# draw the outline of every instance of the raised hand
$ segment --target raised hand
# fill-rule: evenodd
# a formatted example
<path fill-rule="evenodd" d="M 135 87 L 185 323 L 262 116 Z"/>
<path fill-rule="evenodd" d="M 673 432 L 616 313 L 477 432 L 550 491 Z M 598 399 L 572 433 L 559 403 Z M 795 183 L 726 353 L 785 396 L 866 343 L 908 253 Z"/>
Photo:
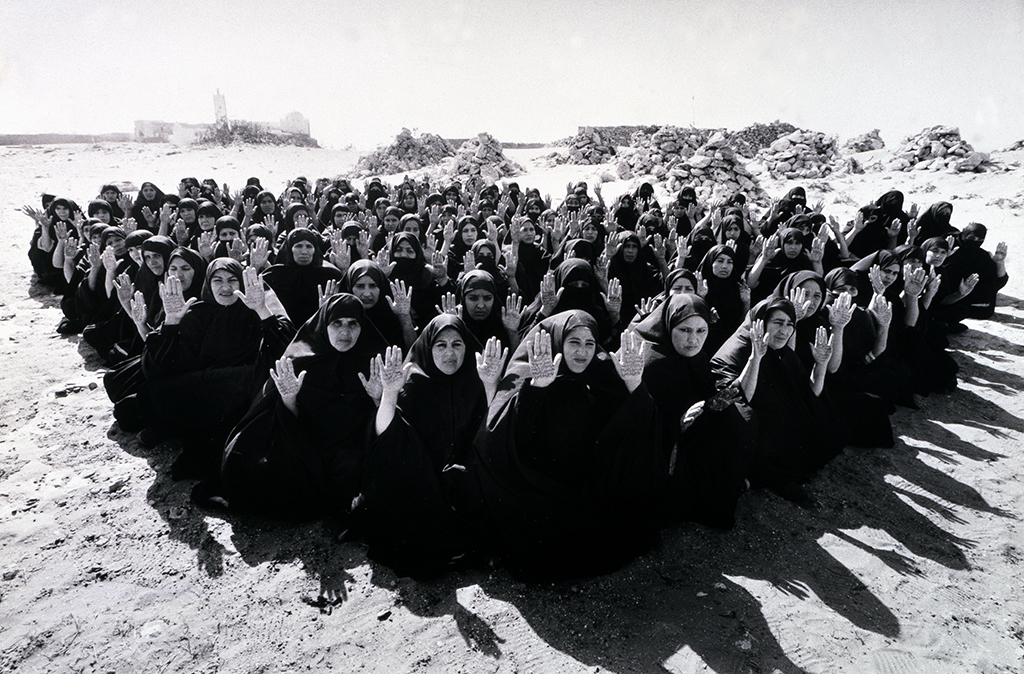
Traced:
<path fill-rule="evenodd" d="M 699 271 L 695 273 L 695 277 L 697 282 L 697 286 L 695 289 L 697 295 L 701 297 L 706 297 L 709 291 L 707 280 L 703 276 Z"/>
<path fill-rule="evenodd" d="M 709 410 L 715 412 L 721 411 L 738 402 L 742 402 L 743 398 L 740 388 L 737 384 L 734 384 L 722 389 L 706 401 L 706 405 Z"/>
<path fill-rule="evenodd" d="M 158 215 L 148 206 L 144 206 L 142 210 L 142 214 L 147 223 L 148 227 L 151 229 L 153 228 L 157 220 Z"/>
<path fill-rule="evenodd" d="M 188 244 L 188 230 L 184 221 L 180 218 L 178 218 L 173 229 L 173 235 L 177 243 L 183 246 Z"/>
<path fill-rule="evenodd" d="M 523 301 L 521 297 L 511 292 L 506 301 L 505 306 L 501 309 L 502 324 L 510 334 L 514 334 L 518 330 L 521 318 L 523 307 Z"/>
<path fill-rule="evenodd" d="M 918 233 L 918 227 L 916 219 L 912 218 L 907 226 L 907 236 L 906 243 L 914 243 L 917 237 Z"/>
<path fill-rule="evenodd" d="M 829 322 L 833 330 L 843 328 L 848 324 L 852 317 L 853 313 L 853 307 L 852 296 L 846 292 L 842 292 L 828 309 Z"/>
<path fill-rule="evenodd" d="M 356 248 L 362 259 L 368 259 L 370 251 L 370 236 L 368 231 L 362 230 L 358 235 L 356 243 Z"/>
<path fill-rule="evenodd" d="M 124 232 L 126 236 L 137 230 L 138 224 L 134 217 L 126 217 L 122 222 L 121 227 Z"/>
<path fill-rule="evenodd" d="M 205 231 L 200 234 L 198 245 L 198 251 L 209 263 L 214 257 L 217 242 L 216 235 L 213 231 Z"/>
<path fill-rule="evenodd" d="M 157 287 L 165 315 L 165 325 L 178 325 L 187 310 L 196 300 L 195 297 L 187 302 L 184 299 L 181 283 L 177 277 L 170 275 Z"/>
<path fill-rule="evenodd" d="M 441 298 L 441 306 L 435 305 L 435 309 L 440 313 L 446 313 L 458 316 L 461 305 L 457 304 L 456 297 L 452 292 L 446 292 Z"/>
<path fill-rule="evenodd" d="M 382 397 L 383 389 L 381 381 L 381 372 L 384 365 L 381 357 L 379 354 L 370 360 L 369 369 L 369 377 L 365 377 L 361 372 L 356 373 L 367 394 L 373 399 L 375 404 L 379 405 Z"/>
<path fill-rule="evenodd" d="M 807 291 L 801 287 L 791 288 L 788 298 L 794 306 L 796 310 L 796 321 L 798 322 L 809 316 L 812 310 L 813 300 L 807 298 Z"/>
<path fill-rule="evenodd" d="M 614 355 L 613 362 L 619 375 L 622 379 L 631 393 L 641 384 L 645 361 L 647 342 L 631 329 L 623 333 L 619 349 Z"/>
<path fill-rule="evenodd" d="M 305 370 L 296 377 L 293 364 L 291 358 L 283 357 L 276 362 L 275 367 L 270 370 L 270 376 L 279 393 L 282 402 L 293 414 L 297 414 L 297 398 L 306 374 Z"/>
<path fill-rule="evenodd" d="M 638 316 L 642 319 L 654 312 L 660 304 L 659 301 L 652 297 L 648 297 L 646 298 L 642 298 L 639 304 L 635 305 L 635 310 Z"/>
<path fill-rule="evenodd" d="M 134 200 L 130 195 L 122 194 L 116 201 L 127 218 L 130 214 L 134 206 Z"/>
<path fill-rule="evenodd" d="M 243 278 L 244 292 L 235 289 L 234 295 L 250 309 L 260 314 L 261 318 L 267 318 L 265 314 L 269 314 L 266 304 L 265 292 L 263 282 L 258 273 L 253 267 L 248 267 L 243 270 Z"/>
<path fill-rule="evenodd" d="M 340 292 L 339 283 L 338 279 L 328 279 L 325 285 L 318 286 L 318 306 L 323 306 L 327 300 Z"/>
<path fill-rule="evenodd" d="M 471 251 L 467 251 L 464 256 L 463 267 L 464 265 L 464 271 L 468 273 L 476 269 L 475 254 Z"/>
<path fill-rule="evenodd" d="M 962 280 L 959 285 L 959 294 L 964 297 L 965 297 L 971 294 L 979 282 L 979 274 L 974 273 Z"/>
<path fill-rule="evenodd" d="M 244 262 L 245 255 L 247 251 L 244 242 L 240 239 L 234 239 L 227 243 L 227 252 L 229 257 L 241 263 Z"/>
<path fill-rule="evenodd" d="M 103 264 L 100 250 L 98 244 L 92 243 L 88 244 L 87 253 L 90 265 L 90 269 L 99 271 L 103 268 Z"/>
<path fill-rule="evenodd" d="M 413 289 L 407 286 L 403 280 L 391 281 L 392 297 L 387 298 L 389 304 L 394 313 L 398 316 L 411 316 L 411 300 Z"/>
<path fill-rule="evenodd" d="M 769 261 L 773 259 L 781 250 L 781 240 L 779 234 L 775 233 L 768 237 L 765 241 L 761 254 Z"/>
<path fill-rule="evenodd" d="M 607 309 L 616 323 L 619 316 L 622 303 L 622 291 L 620 281 L 616 278 L 612 278 L 608 284 L 608 293 L 602 293 Z"/>
<path fill-rule="evenodd" d="M 58 241 L 66 243 L 68 238 L 69 238 L 67 224 L 63 221 L 57 221 L 54 226 L 55 235 Z"/>
<path fill-rule="evenodd" d="M 130 313 L 130 304 L 135 292 L 134 286 L 130 278 L 127 273 L 122 273 L 115 279 L 113 284 L 120 304 L 126 313 Z"/>
<path fill-rule="evenodd" d="M 112 273 L 116 270 L 117 264 L 117 260 L 113 248 L 109 246 L 101 252 L 101 263 L 106 271 L 107 273 Z"/>
<path fill-rule="evenodd" d="M 929 272 L 925 287 L 924 295 L 929 302 L 936 296 L 941 284 L 941 276 L 934 267 Z"/>
<path fill-rule="evenodd" d="M 821 233 L 826 235 L 824 239 L 820 235 L 813 238 L 811 248 L 808 253 L 808 257 L 812 263 L 820 263 L 824 255 L 825 243 L 825 238 L 827 238 L 826 230 L 822 228 Z"/>
<path fill-rule="evenodd" d="M 995 251 L 992 255 L 993 260 L 998 263 L 1005 261 L 1007 255 L 1008 249 L 1006 242 L 999 242 L 996 247 Z"/>
<path fill-rule="evenodd" d="M 499 269 L 507 279 L 513 279 L 515 276 L 518 264 L 518 255 L 517 244 L 513 243 L 505 249 L 504 253 L 505 261 L 505 265 L 499 265 Z"/>
<path fill-rule="evenodd" d="M 913 269 L 910 267 L 903 267 L 904 287 L 904 292 L 911 297 L 919 297 L 923 290 L 926 282 L 926 271 L 922 268 Z"/>
<path fill-rule="evenodd" d="M 816 331 L 814 343 L 812 345 L 812 355 L 816 364 L 820 366 L 825 365 L 830 361 L 832 354 L 832 337 L 828 333 L 824 326 L 819 326 Z"/>
<path fill-rule="evenodd" d="M 540 289 L 542 304 L 542 313 L 548 316 L 552 315 L 562 291 L 556 284 L 554 271 L 549 270 L 541 280 Z"/>
<path fill-rule="evenodd" d="M 542 329 L 535 338 L 527 342 L 527 355 L 531 373 L 531 385 L 540 388 L 550 385 L 556 378 L 559 366 L 562 360 L 562 354 L 557 354 L 552 359 L 552 340 L 550 334 Z"/>
<path fill-rule="evenodd" d="M 411 363 L 408 368 L 403 366 L 402 349 L 396 346 L 388 346 L 380 370 L 380 380 L 382 392 L 382 398 L 396 399 L 411 369 Z"/>
<path fill-rule="evenodd" d="M 703 412 L 708 401 L 700 400 L 691 405 L 680 419 L 680 432 L 685 432 L 697 419 Z"/>
<path fill-rule="evenodd" d="M 251 198 L 248 198 L 243 200 L 242 204 L 244 216 L 250 218 L 251 218 L 255 211 L 255 200 Z"/>
<path fill-rule="evenodd" d="M 868 276 L 874 295 L 883 295 L 887 287 L 882 277 L 882 272 L 880 266 L 876 264 L 871 267 L 868 272 Z"/>
<path fill-rule="evenodd" d="M 598 257 L 597 264 L 595 268 L 595 272 L 598 280 L 603 287 L 607 287 L 609 281 L 610 257 L 606 252 L 602 252 Z"/>
<path fill-rule="evenodd" d="M 262 271 L 267 265 L 269 261 L 269 241 L 262 237 L 253 237 L 251 247 L 249 253 L 249 265 L 258 271 Z"/>
<path fill-rule="evenodd" d="M 482 352 L 476 354 L 476 363 L 478 375 L 485 386 L 495 387 L 502 374 L 504 364 L 509 352 L 507 348 L 502 349 L 500 341 L 493 335 L 486 343 Z"/>
<path fill-rule="evenodd" d="M 739 294 L 741 301 L 744 305 L 749 306 L 751 299 L 751 291 L 750 286 L 743 282 L 740 282 L 738 288 L 739 286 Z"/>
<path fill-rule="evenodd" d="M 755 358 L 759 361 L 767 353 L 769 336 L 766 332 L 763 320 L 759 319 L 752 322 L 750 331 L 751 357 Z"/>
<path fill-rule="evenodd" d="M 126 311 L 137 328 L 141 335 L 147 329 L 146 322 L 148 314 L 148 308 L 142 291 L 135 291 L 133 296 L 129 301 Z"/>
<path fill-rule="evenodd" d="M 869 304 L 868 310 L 874 317 L 880 328 L 884 330 L 890 325 L 892 318 L 892 305 L 882 294 L 874 294 Z"/>

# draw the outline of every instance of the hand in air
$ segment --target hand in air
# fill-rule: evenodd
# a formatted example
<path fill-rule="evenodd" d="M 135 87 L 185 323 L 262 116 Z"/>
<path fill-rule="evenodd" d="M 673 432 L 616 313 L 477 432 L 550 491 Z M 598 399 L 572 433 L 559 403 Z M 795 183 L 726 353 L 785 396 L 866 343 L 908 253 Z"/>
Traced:
<path fill-rule="evenodd" d="M 527 342 L 527 355 L 531 373 L 531 385 L 540 388 L 548 386 L 555 380 L 562 358 L 562 354 L 558 354 L 552 357 L 552 340 L 550 334 L 541 329 L 536 337 Z"/>
<path fill-rule="evenodd" d="M 476 354 L 476 364 L 479 377 L 484 384 L 496 385 L 501 377 L 505 361 L 508 356 L 508 348 L 502 349 L 500 342 L 497 338 L 492 336 L 486 343 L 482 352 Z"/>
<path fill-rule="evenodd" d="M 622 379 L 631 393 L 641 384 L 647 346 L 647 342 L 632 330 L 628 330 L 622 334 L 620 347 L 614 355 L 613 361 L 619 375 Z"/>

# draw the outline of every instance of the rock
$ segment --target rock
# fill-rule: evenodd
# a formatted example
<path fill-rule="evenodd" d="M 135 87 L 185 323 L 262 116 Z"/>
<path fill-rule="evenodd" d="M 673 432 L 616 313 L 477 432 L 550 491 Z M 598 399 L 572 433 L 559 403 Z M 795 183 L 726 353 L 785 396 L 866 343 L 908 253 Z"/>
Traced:
<path fill-rule="evenodd" d="M 984 162 L 988 161 L 989 157 L 986 153 L 978 152 L 972 152 L 963 159 L 956 163 L 956 171 L 961 172 L 976 171 Z"/>
<path fill-rule="evenodd" d="M 940 125 L 922 130 L 917 135 L 904 139 L 894 156 L 888 163 L 889 170 L 941 170 L 948 168 L 953 171 L 985 171 L 986 167 L 997 168 L 996 164 L 984 153 L 976 153 L 974 149 L 962 139 L 958 128 Z"/>
<path fill-rule="evenodd" d="M 847 140 L 842 148 L 855 152 L 862 152 L 881 149 L 885 148 L 885 144 L 881 137 L 878 129 L 875 129 L 868 133 Z"/>
<path fill-rule="evenodd" d="M 786 138 L 780 138 L 774 142 L 769 146 L 769 150 L 773 152 L 781 152 L 789 149 L 792 145 L 791 141 Z"/>
<path fill-rule="evenodd" d="M 417 138 L 407 129 L 403 128 L 391 145 L 377 150 L 360 158 L 356 164 L 355 174 L 365 176 L 380 174 L 392 174 L 434 165 L 455 154 L 455 149 L 449 142 L 434 134 L 424 133 Z"/>
<path fill-rule="evenodd" d="M 694 154 L 687 162 L 691 167 L 698 168 L 704 168 L 710 165 L 712 161 L 712 158 L 701 154 Z"/>

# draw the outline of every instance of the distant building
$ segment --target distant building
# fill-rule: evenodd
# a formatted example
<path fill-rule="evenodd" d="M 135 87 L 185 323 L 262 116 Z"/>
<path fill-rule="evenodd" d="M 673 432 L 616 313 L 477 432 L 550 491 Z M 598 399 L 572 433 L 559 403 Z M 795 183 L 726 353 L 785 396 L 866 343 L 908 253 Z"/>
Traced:
<path fill-rule="evenodd" d="M 226 108 L 226 101 L 224 96 L 220 93 L 219 88 L 214 96 L 215 119 L 216 123 L 228 122 Z"/>
<path fill-rule="evenodd" d="M 281 120 L 280 128 L 281 132 L 308 136 L 310 135 L 310 129 L 309 120 L 300 113 L 296 111 L 288 114 Z"/>
<path fill-rule="evenodd" d="M 178 145 L 194 144 L 202 134 L 220 124 L 231 124 L 227 117 L 225 96 L 218 91 L 213 95 L 216 124 L 194 124 L 146 120 L 136 120 L 133 140 L 140 142 L 168 142 Z M 293 111 L 280 120 L 280 124 L 274 123 L 256 123 L 267 131 L 278 136 L 289 135 L 310 137 L 310 121 L 297 111 Z"/>

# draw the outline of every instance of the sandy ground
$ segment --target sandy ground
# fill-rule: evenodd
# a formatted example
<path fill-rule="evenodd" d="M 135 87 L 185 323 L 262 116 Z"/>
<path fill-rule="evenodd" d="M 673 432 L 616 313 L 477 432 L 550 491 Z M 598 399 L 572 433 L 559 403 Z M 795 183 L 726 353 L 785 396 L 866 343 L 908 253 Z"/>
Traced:
<path fill-rule="evenodd" d="M 148 451 L 114 425 L 98 362 L 77 337 L 59 337 L 57 300 L 33 285 L 26 253 L 32 223 L 14 209 L 48 191 L 87 200 L 105 181 L 151 181 L 170 187 L 185 175 L 214 176 L 236 188 L 253 174 L 275 188 L 290 176 L 334 176 L 354 163 L 353 153 L 287 148 L 182 150 L 167 145 L 0 147 L 0 262 L 0 574 L 0 672 L 261 672 L 337 671 L 538 672 L 748 672 L 1007 673 L 1024 671 L 1024 490 L 1021 439 L 1024 429 L 1024 217 L 1024 171 L 971 175 L 875 173 L 809 184 L 809 200 L 826 199 L 827 212 L 846 218 L 860 204 L 896 187 L 920 204 L 951 200 L 957 226 L 976 219 L 991 227 L 987 247 L 1008 241 L 1010 279 L 993 320 L 970 322 L 971 331 L 954 339 L 963 385 L 955 395 L 922 399 L 920 411 L 900 410 L 893 419 L 901 438 L 893 450 L 846 450 L 811 484 L 820 508 L 810 513 L 758 490 L 743 495 L 736 529 L 724 534 L 689 525 L 664 531 L 658 548 L 613 575 L 553 585 L 523 585 L 500 570 L 453 574 L 426 584 L 401 578 L 369 561 L 359 544 L 333 544 L 324 525 L 280 526 L 252 519 L 207 517 L 188 502 L 190 483 L 171 482 L 167 472 L 177 450 L 170 444 Z M 531 172 L 519 181 L 561 197 L 566 181 L 593 175 L 586 167 L 538 168 L 535 150 L 509 153 Z M 765 189 L 780 196 L 790 185 L 768 181 Z M 629 187 L 615 181 L 605 187 L 609 198 Z M 1023 153 L 996 155 L 1001 161 L 1021 161 Z"/>

